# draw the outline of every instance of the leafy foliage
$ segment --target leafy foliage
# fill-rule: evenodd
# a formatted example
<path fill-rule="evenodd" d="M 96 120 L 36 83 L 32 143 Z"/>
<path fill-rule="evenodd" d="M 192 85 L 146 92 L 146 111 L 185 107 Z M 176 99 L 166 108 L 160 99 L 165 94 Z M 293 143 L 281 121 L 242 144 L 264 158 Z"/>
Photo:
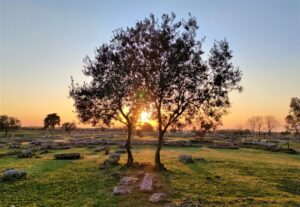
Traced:
<path fill-rule="evenodd" d="M 286 120 L 286 127 L 288 131 L 293 133 L 298 134 L 300 129 L 300 99 L 296 97 L 294 97 L 291 99 L 289 115 L 287 116 L 285 120 Z"/>
<path fill-rule="evenodd" d="M 77 127 L 75 122 L 66 122 L 62 124 L 62 128 L 65 132 L 69 132 L 74 131 Z"/>
<path fill-rule="evenodd" d="M 44 120 L 44 128 L 46 129 L 50 129 L 54 130 L 54 129 L 56 125 L 60 125 L 60 117 L 55 113 L 51 113 L 53 114 L 48 114 Z"/>
<path fill-rule="evenodd" d="M 128 157 L 128 161 L 127 165 L 130 166 L 133 162 L 133 158 L 130 149 L 130 143 L 132 131 L 142 109 L 145 101 L 147 97 L 140 83 L 140 79 L 128 65 L 127 57 L 128 55 L 123 50 L 122 43 L 119 39 L 119 35 L 115 35 L 112 39 L 109 44 L 104 44 L 96 49 L 96 54 L 94 60 L 89 57 L 85 57 L 85 67 L 83 72 L 86 76 L 91 78 L 91 81 L 82 85 L 72 83 L 70 90 L 70 95 L 73 99 L 75 103 L 75 107 L 79 118 L 83 123 L 89 123 L 95 126 L 102 123 L 109 126 L 113 120 L 118 121 L 127 126 L 127 137 L 126 146 Z"/>
<path fill-rule="evenodd" d="M 153 126 L 149 123 L 146 122 L 142 124 L 140 128 L 141 131 L 144 132 L 153 132 L 154 130 Z"/>
<path fill-rule="evenodd" d="M 4 131 L 5 132 L 5 136 L 7 135 L 8 131 L 14 130 L 20 128 L 21 124 L 21 123 L 17 118 L 6 116 L 8 115 L 0 115 L 0 131 Z"/>

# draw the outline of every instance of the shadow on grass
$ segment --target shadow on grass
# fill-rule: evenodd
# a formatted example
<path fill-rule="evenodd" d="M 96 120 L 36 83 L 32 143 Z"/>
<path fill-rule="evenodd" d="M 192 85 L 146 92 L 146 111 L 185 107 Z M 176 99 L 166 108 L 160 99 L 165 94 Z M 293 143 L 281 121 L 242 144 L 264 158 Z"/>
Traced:
<path fill-rule="evenodd" d="M 300 195 L 300 180 L 288 179 L 281 179 L 276 181 L 280 182 L 279 183 L 279 185 L 277 187 L 279 190 L 290 193 L 296 195 Z"/>

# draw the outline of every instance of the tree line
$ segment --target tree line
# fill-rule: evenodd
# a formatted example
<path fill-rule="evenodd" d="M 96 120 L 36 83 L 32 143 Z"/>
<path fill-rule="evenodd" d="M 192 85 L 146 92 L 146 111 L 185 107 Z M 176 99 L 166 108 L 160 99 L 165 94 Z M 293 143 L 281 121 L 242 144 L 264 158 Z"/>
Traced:
<path fill-rule="evenodd" d="M 280 122 L 274 117 L 276 116 L 269 115 L 264 117 L 262 116 L 254 116 L 250 117 L 247 121 L 247 124 L 253 133 L 258 132 L 259 136 L 265 128 L 270 135 L 274 129 L 280 126 Z M 285 118 L 285 126 L 286 132 L 295 134 L 296 135 L 300 134 L 299 133 L 300 127 L 300 99 L 296 97 L 291 98 L 289 113 L 288 114 Z"/>

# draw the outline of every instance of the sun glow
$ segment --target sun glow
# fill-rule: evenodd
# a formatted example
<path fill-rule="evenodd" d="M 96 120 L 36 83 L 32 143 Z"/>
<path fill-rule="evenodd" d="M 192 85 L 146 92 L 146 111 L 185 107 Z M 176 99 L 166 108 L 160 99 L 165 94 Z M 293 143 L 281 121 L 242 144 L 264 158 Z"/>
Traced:
<path fill-rule="evenodd" d="M 140 122 L 150 122 L 150 118 L 151 114 L 150 112 L 143 111 L 140 116 Z"/>

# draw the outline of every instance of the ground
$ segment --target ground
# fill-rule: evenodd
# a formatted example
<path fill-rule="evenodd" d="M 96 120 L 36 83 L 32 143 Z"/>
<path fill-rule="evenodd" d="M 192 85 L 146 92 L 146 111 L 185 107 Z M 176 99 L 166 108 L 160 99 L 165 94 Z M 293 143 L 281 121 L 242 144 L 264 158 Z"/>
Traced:
<path fill-rule="evenodd" d="M 167 193 L 170 201 L 174 203 L 186 200 L 200 203 L 205 206 L 300 206 L 300 155 L 293 155 L 282 153 L 276 153 L 262 150 L 241 148 L 237 150 L 184 147 L 164 147 L 162 151 L 162 159 L 168 171 L 157 174 L 163 183 L 164 187 L 163 191 Z M 106 207 L 153 206 L 164 206 L 166 203 L 154 204 L 149 203 L 148 199 L 151 194 L 136 191 L 132 194 L 124 196 L 112 196 L 112 189 L 120 180 L 111 176 L 112 172 L 119 170 L 123 174 L 131 174 L 135 169 L 128 170 L 119 166 L 113 167 L 107 170 L 99 170 L 99 165 L 108 157 L 101 153 L 95 153 L 93 148 L 74 148 L 72 149 L 51 151 L 47 154 L 41 154 L 38 158 L 18 159 L 13 156 L 0 158 L 0 173 L 5 169 L 10 168 L 25 169 L 28 173 L 28 179 L 10 183 L 0 181 L 0 206 L 70 206 L 101 206 Z M 135 162 L 153 162 L 155 146 L 134 146 L 133 150 Z M 52 155 L 59 152 L 79 152 L 85 157 L 79 160 L 70 161 L 54 160 Z M 194 157 L 204 158 L 204 160 L 189 164 L 184 164 L 178 161 L 179 154 L 190 154 Z M 121 155 L 121 164 L 125 163 L 126 155 Z M 0 153 L 5 151 L 9 149 L 0 149 Z"/>

